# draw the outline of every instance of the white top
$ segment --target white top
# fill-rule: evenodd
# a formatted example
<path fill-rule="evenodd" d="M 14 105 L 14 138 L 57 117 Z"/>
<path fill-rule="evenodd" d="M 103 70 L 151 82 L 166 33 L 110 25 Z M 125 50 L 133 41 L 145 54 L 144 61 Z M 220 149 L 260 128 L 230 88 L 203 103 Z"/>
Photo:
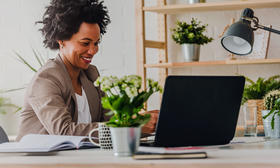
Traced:
<path fill-rule="evenodd" d="M 78 111 L 78 124 L 81 123 L 91 123 L 91 121 L 92 121 L 90 112 L 88 103 L 86 95 L 83 88 L 82 89 L 82 96 L 78 95 L 80 94 L 75 93 L 77 101 Z"/>

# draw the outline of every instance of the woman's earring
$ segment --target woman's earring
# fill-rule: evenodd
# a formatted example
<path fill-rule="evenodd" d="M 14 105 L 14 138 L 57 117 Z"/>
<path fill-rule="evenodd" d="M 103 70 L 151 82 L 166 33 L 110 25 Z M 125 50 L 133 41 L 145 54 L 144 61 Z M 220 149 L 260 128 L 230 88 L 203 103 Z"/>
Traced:
<path fill-rule="evenodd" d="M 61 49 L 62 48 L 64 47 L 63 42 L 63 40 L 60 45 Z"/>

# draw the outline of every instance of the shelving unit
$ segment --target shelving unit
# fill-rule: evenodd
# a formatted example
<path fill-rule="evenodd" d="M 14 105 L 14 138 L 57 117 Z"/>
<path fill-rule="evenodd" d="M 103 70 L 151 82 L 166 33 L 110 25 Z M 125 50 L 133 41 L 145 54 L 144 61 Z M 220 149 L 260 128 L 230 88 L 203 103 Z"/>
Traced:
<path fill-rule="evenodd" d="M 168 62 L 167 33 L 167 25 L 166 18 L 167 14 L 174 14 L 190 12 L 196 12 L 228 10 L 240 10 L 248 7 L 253 9 L 258 8 L 276 8 L 280 7 L 280 0 L 244 0 L 236 1 L 214 2 L 205 3 L 189 4 L 183 4 L 167 5 L 165 0 L 157 0 L 157 6 L 146 7 L 144 4 L 144 0 L 135 0 L 136 14 L 136 25 L 137 55 L 137 71 L 138 75 L 142 76 L 143 81 L 145 81 L 147 73 L 147 68 L 159 68 L 159 74 L 160 84 L 163 86 L 165 78 L 168 74 L 168 68 L 175 68 L 193 66 L 205 66 L 228 65 L 251 64 L 267 64 L 280 63 L 280 59 L 265 59 L 243 60 L 229 60 L 215 61 L 193 62 L 178 62 L 172 63 Z M 158 41 L 151 41 L 145 39 L 145 12 L 156 12 L 158 15 L 158 35 L 159 33 Z M 154 48 L 159 49 L 159 59 L 158 63 L 154 64 L 146 64 L 146 48 Z M 144 83 L 142 84 L 146 87 Z"/>
<path fill-rule="evenodd" d="M 253 64 L 271 64 L 280 63 L 280 59 L 249 59 L 251 60 L 245 59 L 241 59 L 239 60 L 233 60 L 215 61 L 210 61 L 192 62 L 181 62 L 167 63 L 149 64 L 145 64 L 144 67 L 147 68 L 177 68 L 191 66 L 204 66 L 223 65 L 233 65 L 248 64 L 246 65 Z"/>
<path fill-rule="evenodd" d="M 161 6 L 147 7 L 143 7 L 143 11 L 148 12 L 155 12 L 165 14 L 175 14 L 188 12 L 207 11 L 211 11 L 232 10 L 237 10 L 245 8 L 275 8 L 280 7 L 280 1 L 278 0 L 244 0 L 242 1 L 235 1 L 215 2 L 204 3 L 190 4 L 183 4 L 169 5 Z"/>

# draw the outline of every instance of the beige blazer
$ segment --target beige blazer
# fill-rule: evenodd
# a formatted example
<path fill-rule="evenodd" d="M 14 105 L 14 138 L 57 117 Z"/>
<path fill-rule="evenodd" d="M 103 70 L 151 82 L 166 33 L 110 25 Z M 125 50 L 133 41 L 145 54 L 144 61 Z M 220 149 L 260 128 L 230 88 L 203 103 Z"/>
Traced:
<path fill-rule="evenodd" d="M 97 122 L 106 120 L 104 114 L 107 111 L 102 108 L 101 103 L 101 99 L 102 93 L 99 88 L 96 88 L 93 83 L 99 75 L 97 68 L 91 64 L 87 70 L 81 70 L 80 76 L 80 80 L 87 97 L 92 120 L 92 123 L 88 124 L 77 124 L 78 111 L 75 93 L 72 84 L 70 77 L 60 56 L 57 57 L 48 61 L 35 75 L 28 87 L 25 95 L 23 109 L 20 115 L 21 120 L 18 135 L 16 141 L 20 140 L 24 135 L 33 133 L 38 134 L 74 135 L 86 136 L 92 129 L 97 127 Z"/>

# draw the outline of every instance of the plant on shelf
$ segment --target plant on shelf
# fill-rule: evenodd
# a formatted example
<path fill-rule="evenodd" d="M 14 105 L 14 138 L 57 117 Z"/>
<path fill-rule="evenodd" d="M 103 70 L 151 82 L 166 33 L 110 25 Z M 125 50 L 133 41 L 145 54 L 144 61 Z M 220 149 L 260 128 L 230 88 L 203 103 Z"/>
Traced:
<path fill-rule="evenodd" d="M 251 79 L 245 76 L 245 77 L 247 84 L 245 85 L 242 100 L 242 104 L 243 104 L 249 100 L 252 99 L 263 99 L 266 94 L 270 91 L 280 89 L 280 75 L 270 76 L 266 81 L 264 78 L 259 77 L 255 82 Z"/>
<path fill-rule="evenodd" d="M 260 77 L 255 82 L 251 79 L 245 76 L 246 82 L 243 93 L 242 101 L 242 105 L 246 105 L 250 108 L 256 108 L 257 112 L 257 124 L 258 126 L 262 126 L 263 124 L 262 114 L 262 110 L 264 110 L 264 106 L 263 99 L 266 94 L 271 91 L 274 90 L 280 89 L 280 75 L 275 75 L 273 76 L 272 76 L 267 79 Z"/>
<path fill-rule="evenodd" d="M 112 135 L 113 147 L 115 155 L 126 156 L 133 154 L 137 149 L 139 145 L 141 131 L 141 127 L 148 122 L 150 118 L 150 114 L 140 114 L 139 112 L 144 109 L 144 104 L 154 92 L 162 92 L 162 89 L 159 84 L 151 79 L 147 79 L 147 89 L 143 90 L 141 88 L 142 80 L 140 76 L 134 75 L 129 75 L 121 78 L 114 76 L 106 77 L 99 77 L 94 83 L 95 86 L 100 88 L 105 94 L 101 101 L 104 108 L 112 110 L 106 115 L 112 115 L 112 116 L 106 125 L 110 127 L 111 133 Z M 136 145 L 132 147 L 122 145 L 128 145 L 132 144 Z M 129 143 L 128 140 L 132 140 L 136 143 Z"/>
<path fill-rule="evenodd" d="M 177 21 L 176 25 L 177 27 L 170 30 L 173 32 L 172 37 L 175 42 L 179 44 L 187 44 L 185 43 L 193 44 L 197 44 L 201 45 L 206 44 L 212 41 L 214 39 L 211 37 L 207 37 L 207 36 L 203 34 L 206 30 L 207 24 L 203 25 L 200 24 L 202 23 L 201 21 L 197 21 L 197 19 L 192 18 L 190 24 L 187 23 L 182 21 Z"/>
<path fill-rule="evenodd" d="M 182 47 L 182 48 L 185 55 L 185 60 L 188 61 L 198 61 L 199 59 L 200 45 L 206 44 L 212 41 L 214 39 L 211 37 L 209 37 L 203 34 L 206 30 L 207 24 L 203 25 L 201 25 L 202 22 L 197 20 L 197 19 L 192 18 L 190 24 L 187 23 L 182 21 L 177 21 L 176 26 L 176 27 L 171 29 L 172 33 L 172 39 L 177 43 L 183 46 Z"/>
<path fill-rule="evenodd" d="M 264 100 L 265 109 L 268 111 L 264 112 L 266 111 L 262 112 L 266 115 L 263 116 L 263 119 L 267 119 L 270 115 L 272 117 L 269 119 L 271 126 L 272 129 L 274 129 L 275 119 L 276 115 L 278 115 L 278 122 L 280 122 L 279 118 L 280 114 L 280 90 L 274 90 L 265 95 Z"/>

